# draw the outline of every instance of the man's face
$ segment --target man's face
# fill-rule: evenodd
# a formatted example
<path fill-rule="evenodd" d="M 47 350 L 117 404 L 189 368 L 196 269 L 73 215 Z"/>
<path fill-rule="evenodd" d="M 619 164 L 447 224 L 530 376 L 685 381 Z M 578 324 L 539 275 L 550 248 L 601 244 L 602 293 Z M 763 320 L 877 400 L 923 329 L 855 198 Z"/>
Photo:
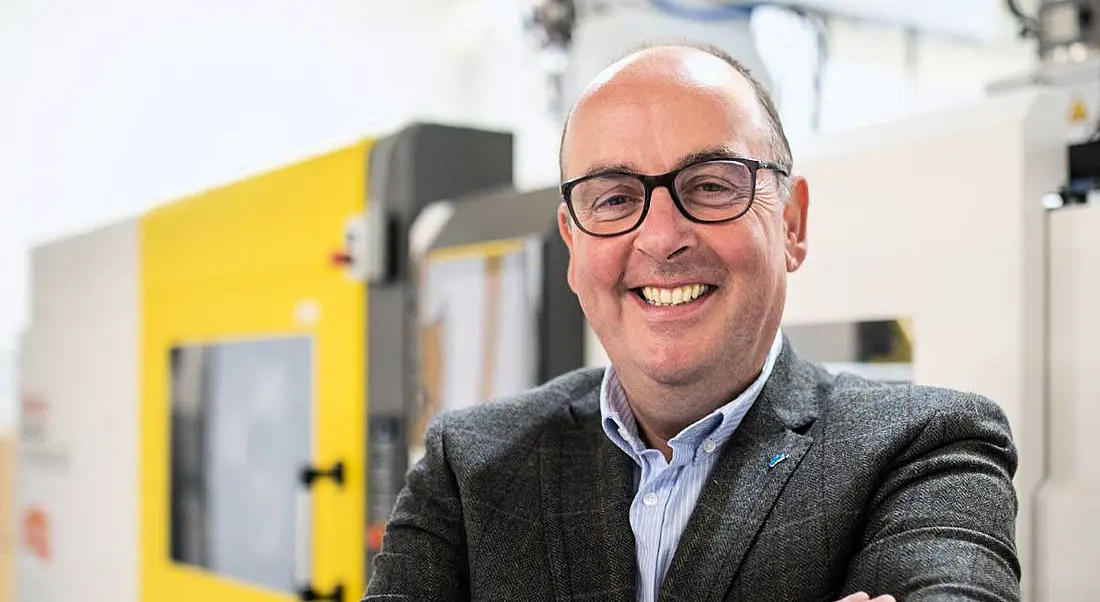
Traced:
<path fill-rule="evenodd" d="M 786 271 L 796 269 L 804 256 L 805 184 L 796 179 L 789 200 L 784 203 L 787 180 L 768 170 L 759 170 L 754 202 L 747 214 L 728 224 L 695 224 L 679 212 L 665 188 L 654 190 L 646 220 L 631 233 L 608 238 L 588 236 L 573 225 L 564 206 L 559 215 L 562 236 L 570 250 L 569 283 L 617 371 L 644 377 L 666 386 L 687 385 L 730 370 L 733 365 L 762 360 L 780 320 L 785 299 Z M 573 179 L 601 166 L 620 166 L 641 174 L 661 174 L 680 166 L 689 155 L 723 150 L 742 157 L 771 160 L 766 113 L 756 99 L 750 83 L 721 60 L 696 50 L 663 49 L 614 67 L 577 103 L 563 145 L 563 177 Z M 674 306 L 653 305 L 643 297 L 654 290 L 684 299 L 705 290 L 697 299 Z"/>

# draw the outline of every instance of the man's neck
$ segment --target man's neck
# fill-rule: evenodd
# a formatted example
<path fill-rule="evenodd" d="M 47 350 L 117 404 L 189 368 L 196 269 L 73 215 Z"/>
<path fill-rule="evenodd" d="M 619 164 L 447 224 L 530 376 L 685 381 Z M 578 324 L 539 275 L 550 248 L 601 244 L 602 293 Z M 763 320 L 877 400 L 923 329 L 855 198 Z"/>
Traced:
<path fill-rule="evenodd" d="M 722 387 L 709 378 L 688 385 L 670 386 L 656 382 L 639 374 L 617 374 L 638 428 L 638 433 L 647 446 L 660 451 L 670 462 L 672 451 L 667 442 L 688 427 L 740 396 L 759 375 L 763 362 L 754 372 L 740 376 L 729 374 Z"/>
<path fill-rule="evenodd" d="M 672 450 L 667 442 L 688 427 L 738 398 L 759 378 L 777 341 L 773 339 L 763 348 L 754 350 L 749 360 L 722 362 L 718 364 L 731 368 L 718 374 L 704 375 L 682 384 L 670 384 L 658 382 L 632 367 L 616 368 L 616 375 L 637 426 L 638 435 L 648 447 L 659 450 L 670 462 Z"/>

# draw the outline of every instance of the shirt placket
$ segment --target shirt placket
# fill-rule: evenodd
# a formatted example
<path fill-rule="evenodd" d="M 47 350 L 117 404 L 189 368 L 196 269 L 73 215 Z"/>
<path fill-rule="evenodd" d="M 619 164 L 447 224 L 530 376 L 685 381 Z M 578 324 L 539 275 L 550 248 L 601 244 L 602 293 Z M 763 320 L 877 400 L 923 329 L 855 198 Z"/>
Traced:
<path fill-rule="evenodd" d="M 640 577 L 644 580 L 644 586 L 639 592 L 639 601 L 652 602 L 660 588 L 661 574 L 661 559 L 665 552 L 664 548 L 669 545 L 665 527 L 669 517 L 669 505 L 672 500 L 678 478 L 683 468 L 678 462 L 668 465 L 664 465 L 663 459 L 656 459 L 650 454 L 644 461 L 642 472 L 642 483 L 633 503 L 634 529 L 640 545 L 638 557 Z"/>

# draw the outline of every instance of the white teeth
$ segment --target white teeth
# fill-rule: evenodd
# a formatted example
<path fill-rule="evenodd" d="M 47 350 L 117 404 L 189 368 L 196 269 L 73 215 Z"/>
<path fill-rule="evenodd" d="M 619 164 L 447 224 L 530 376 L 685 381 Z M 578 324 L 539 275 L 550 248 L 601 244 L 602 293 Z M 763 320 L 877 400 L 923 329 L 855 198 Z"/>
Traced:
<path fill-rule="evenodd" d="M 702 284 L 695 284 L 680 287 L 673 289 L 663 289 L 655 287 L 644 287 L 641 289 L 642 295 L 651 305 L 668 306 L 674 306 L 689 302 L 701 296 L 709 290 L 709 286 Z"/>

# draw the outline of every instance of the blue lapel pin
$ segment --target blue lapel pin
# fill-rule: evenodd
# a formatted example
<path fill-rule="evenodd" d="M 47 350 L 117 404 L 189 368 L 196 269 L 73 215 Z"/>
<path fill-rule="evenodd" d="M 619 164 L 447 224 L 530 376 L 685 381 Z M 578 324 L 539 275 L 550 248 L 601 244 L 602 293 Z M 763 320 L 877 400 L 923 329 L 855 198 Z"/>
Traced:
<path fill-rule="evenodd" d="M 773 468 L 780 463 L 788 458 L 788 454 L 783 453 L 774 455 L 768 462 L 768 468 L 769 470 Z"/>

